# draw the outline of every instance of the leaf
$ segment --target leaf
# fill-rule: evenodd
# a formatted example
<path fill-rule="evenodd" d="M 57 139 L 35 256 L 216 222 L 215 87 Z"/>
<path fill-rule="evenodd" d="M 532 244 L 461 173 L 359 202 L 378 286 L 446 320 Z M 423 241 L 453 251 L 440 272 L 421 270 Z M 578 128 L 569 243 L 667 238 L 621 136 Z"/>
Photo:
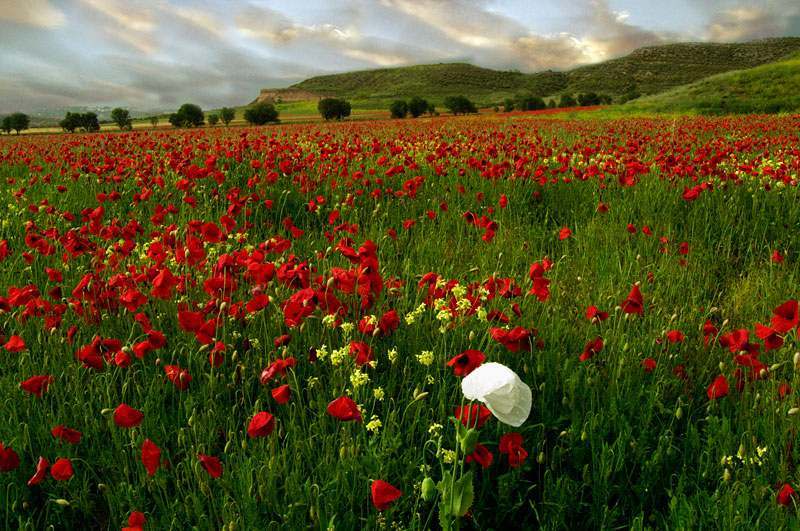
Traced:
<path fill-rule="evenodd" d="M 474 493 L 472 481 L 472 471 L 469 471 L 456 481 L 453 488 L 451 509 L 453 515 L 460 517 L 464 516 L 469 509 L 474 499 Z"/>

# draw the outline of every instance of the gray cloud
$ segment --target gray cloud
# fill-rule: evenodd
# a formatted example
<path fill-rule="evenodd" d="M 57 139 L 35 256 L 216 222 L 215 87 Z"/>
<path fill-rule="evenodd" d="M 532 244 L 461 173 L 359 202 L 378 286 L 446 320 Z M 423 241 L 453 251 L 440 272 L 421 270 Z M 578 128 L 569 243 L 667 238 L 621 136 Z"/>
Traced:
<path fill-rule="evenodd" d="M 490 0 L 337 0 L 335 6 L 323 0 L 303 0 L 302 8 L 275 2 L 223 3 L 208 0 L 188 3 L 181 0 L 75 0 L 56 3 L 52 0 L 0 0 L 0 47 L 11 52 L 0 55 L 0 112 L 66 105 L 103 104 L 142 107 L 174 107 L 189 100 L 207 108 L 246 103 L 255 98 L 261 88 L 286 86 L 314 75 L 368 68 L 460 60 L 491 68 L 530 71 L 568 68 L 624 55 L 642 46 L 689 40 L 733 41 L 800 33 L 800 4 L 795 0 L 768 0 L 747 4 L 732 0 L 696 0 L 692 35 L 684 27 L 665 32 L 632 23 L 625 14 L 612 8 L 611 0 L 559 0 L 559 9 L 549 6 L 552 32 L 533 31 L 523 18 Z"/>
<path fill-rule="evenodd" d="M 780 14 L 772 12 L 768 12 L 755 8 L 740 7 L 735 9 L 724 10 L 715 17 L 715 22 L 708 25 L 704 36 L 707 40 L 728 42 L 743 41 L 766 37 L 782 36 L 786 34 L 789 20 L 784 13 Z"/>
<path fill-rule="evenodd" d="M 38 28 L 51 29 L 55 29 L 63 27 L 66 22 L 66 17 L 62 11 L 55 7 L 47 0 L 0 0 L 0 19 L 14 23 Z"/>

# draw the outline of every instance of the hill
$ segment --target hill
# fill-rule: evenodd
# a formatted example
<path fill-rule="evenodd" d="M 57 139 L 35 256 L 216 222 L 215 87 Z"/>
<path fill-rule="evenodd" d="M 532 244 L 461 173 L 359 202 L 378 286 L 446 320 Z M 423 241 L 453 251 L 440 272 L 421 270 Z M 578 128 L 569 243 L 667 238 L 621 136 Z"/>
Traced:
<path fill-rule="evenodd" d="M 483 106 L 501 103 L 504 99 L 532 93 L 544 96 L 593 91 L 619 98 L 631 92 L 651 94 L 696 81 L 711 75 L 754 67 L 775 61 L 800 50 L 800 37 L 754 40 L 746 43 L 680 43 L 641 48 L 624 57 L 565 71 L 545 71 L 527 74 L 516 71 L 499 71 L 463 63 L 451 63 L 375 69 L 313 77 L 285 89 L 265 89 L 253 103 L 264 100 L 275 102 L 306 101 L 323 97 L 342 97 L 359 102 L 360 107 L 383 107 L 391 99 L 420 95 L 439 103 L 448 95 L 464 94 Z"/>
<path fill-rule="evenodd" d="M 783 60 L 745 70 L 716 75 L 659 94 L 646 97 L 629 104 L 631 110 L 648 110 L 659 112 L 714 114 L 760 113 L 767 114 L 800 110 L 800 51 Z"/>

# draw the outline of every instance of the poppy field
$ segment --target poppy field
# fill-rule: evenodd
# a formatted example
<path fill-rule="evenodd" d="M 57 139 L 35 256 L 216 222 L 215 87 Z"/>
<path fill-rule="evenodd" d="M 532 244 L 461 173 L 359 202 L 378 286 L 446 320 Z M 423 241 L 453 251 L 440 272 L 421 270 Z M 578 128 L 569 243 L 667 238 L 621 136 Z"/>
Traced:
<path fill-rule="evenodd" d="M 0 180 L 5 211 L 0 232 L 0 526 L 8 529 L 504 529 L 513 524 L 547 529 L 618 528 L 774 529 L 797 526 L 800 389 L 799 286 L 800 262 L 800 116 L 560 119 L 522 114 L 384 121 L 0 138 Z"/>

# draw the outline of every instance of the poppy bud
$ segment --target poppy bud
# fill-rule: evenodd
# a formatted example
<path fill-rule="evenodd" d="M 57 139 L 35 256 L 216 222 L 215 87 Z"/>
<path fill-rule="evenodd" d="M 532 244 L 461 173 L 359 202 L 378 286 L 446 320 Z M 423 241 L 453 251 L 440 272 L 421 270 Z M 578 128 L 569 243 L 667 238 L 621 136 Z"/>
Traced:
<path fill-rule="evenodd" d="M 423 481 L 421 487 L 421 492 L 423 500 L 427 502 L 430 502 L 434 500 L 436 496 L 436 487 L 434 482 L 431 477 L 426 477 Z"/>
<path fill-rule="evenodd" d="M 731 474 L 728 468 L 727 468 L 724 470 L 723 479 L 725 483 L 729 483 L 731 478 Z"/>
<path fill-rule="evenodd" d="M 720 362 L 719 364 L 719 368 L 721 372 L 724 372 L 725 368 L 725 366 L 724 362 Z"/>
<path fill-rule="evenodd" d="M 681 407 L 678 407 L 675 413 L 676 418 L 679 420 L 681 420 L 683 416 L 683 411 Z"/>
<path fill-rule="evenodd" d="M 800 352 L 796 352 L 794 355 L 793 360 L 796 367 L 799 363 L 800 365 Z"/>
<path fill-rule="evenodd" d="M 199 348 L 199 352 L 205 352 L 207 349 L 208 351 L 209 346 L 208 344 L 204 344 Z"/>
<path fill-rule="evenodd" d="M 542 451 L 538 454 L 537 459 L 537 463 L 539 464 L 543 464 L 545 460 L 545 455 L 544 451 Z"/>
<path fill-rule="evenodd" d="M 58 499 L 54 502 L 58 505 L 62 507 L 66 507 L 70 506 L 70 504 L 67 500 L 63 499 Z"/>
<path fill-rule="evenodd" d="M 223 301 L 220 306 L 220 310 L 223 311 L 224 311 L 227 309 L 228 305 L 229 304 L 225 301 Z"/>
<path fill-rule="evenodd" d="M 789 415 L 795 415 L 799 413 L 800 413 L 800 408 L 794 407 L 796 408 L 791 408 L 788 412 Z"/>
<path fill-rule="evenodd" d="M 419 401 L 422 400 L 428 396 L 430 394 L 427 392 L 421 392 L 423 393 L 419 393 L 415 398 L 415 401 Z"/>
<path fill-rule="evenodd" d="M 470 331 L 469 337 L 469 341 L 471 342 L 474 341 L 475 337 L 475 335 L 474 331 Z"/>

